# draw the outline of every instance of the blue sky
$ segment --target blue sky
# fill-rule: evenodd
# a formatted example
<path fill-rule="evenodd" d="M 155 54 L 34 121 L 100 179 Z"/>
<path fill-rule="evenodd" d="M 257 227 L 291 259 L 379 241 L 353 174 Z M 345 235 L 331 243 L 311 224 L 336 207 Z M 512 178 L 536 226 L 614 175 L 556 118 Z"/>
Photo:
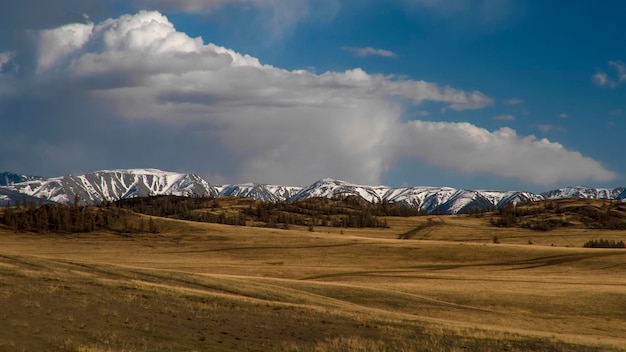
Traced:
<path fill-rule="evenodd" d="M 626 5 L 623 1 L 423 0 L 362 1 L 350 0 L 236 0 L 152 0 L 116 1 L 28 0 L 7 6 L 0 16 L 0 119 L 6 139 L 0 145 L 0 170 L 51 176 L 113 168 L 146 167 L 198 173 L 212 182 L 252 182 L 306 185 L 325 177 L 396 186 L 430 185 L 480 189 L 519 189 L 538 191 L 578 184 L 602 187 L 626 186 L 626 165 L 623 161 L 621 140 L 626 130 L 626 45 L 624 37 Z"/>

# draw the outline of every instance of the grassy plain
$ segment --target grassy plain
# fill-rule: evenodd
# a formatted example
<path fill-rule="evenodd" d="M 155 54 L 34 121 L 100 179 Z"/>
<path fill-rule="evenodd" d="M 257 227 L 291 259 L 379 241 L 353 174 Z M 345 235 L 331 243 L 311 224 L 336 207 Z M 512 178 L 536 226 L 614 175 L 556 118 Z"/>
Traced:
<path fill-rule="evenodd" d="M 157 218 L 159 234 L 17 234 L 0 226 L 0 350 L 5 351 L 284 351 L 623 351 L 626 344 L 626 250 L 581 248 L 585 241 L 598 238 L 625 240 L 626 232 L 575 228 L 541 232 L 518 228 L 496 228 L 489 225 L 488 217 L 436 216 L 386 219 L 390 228 L 364 229 L 315 228 L 313 232 L 304 227 L 293 226 L 288 230 L 208 224 Z M 500 243 L 492 243 L 495 235 Z"/>

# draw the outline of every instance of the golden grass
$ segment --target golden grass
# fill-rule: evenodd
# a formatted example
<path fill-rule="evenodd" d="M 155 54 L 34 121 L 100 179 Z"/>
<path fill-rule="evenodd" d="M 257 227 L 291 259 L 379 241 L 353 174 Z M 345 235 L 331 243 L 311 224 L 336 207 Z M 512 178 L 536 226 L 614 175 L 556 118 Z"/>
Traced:
<path fill-rule="evenodd" d="M 157 219 L 160 233 L 127 235 L 101 233 L 76 235 L 58 234 L 17 234 L 0 229 L 0 350 L 135 351 L 223 350 L 276 351 L 524 351 L 528 350 L 615 351 L 626 346 L 626 250 L 581 249 L 583 242 L 593 238 L 624 239 L 625 232 L 572 229 L 547 232 L 489 227 L 486 219 L 463 216 L 388 218 L 388 229 L 344 229 L 316 227 L 314 233 L 296 225 L 289 230 L 229 226 Z M 398 240 L 398 236 L 416 229 L 409 240 Z M 427 221 L 437 222 L 431 226 L 422 226 Z M 501 243 L 491 243 L 495 235 Z"/>

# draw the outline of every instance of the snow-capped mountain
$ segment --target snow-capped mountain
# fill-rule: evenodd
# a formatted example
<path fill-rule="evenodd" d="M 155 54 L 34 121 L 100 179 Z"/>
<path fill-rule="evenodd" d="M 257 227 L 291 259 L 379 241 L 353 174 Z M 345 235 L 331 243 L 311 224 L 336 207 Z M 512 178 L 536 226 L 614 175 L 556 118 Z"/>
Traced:
<path fill-rule="evenodd" d="M 550 191 L 542 193 L 542 196 L 548 199 L 577 198 L 597 199 L 608 200 L 622 200 L 626 199 L 626 188 L 620 187 L 612 189 L 602 188 L 594 188 L 582 186 L 578 186 L 576 187 L 568 187 Z"/>
<path fill-rule="evenodd" d="M 77 196 L 81 204 L 97 204 L 103 201 L 111 201 L 133 197 L 168 194 L 175 195 L 217 196 L 216 192 L 205 180 L 194 174 L 186 174 L 169 172 L 153 169 L 121 169 L 119 170 L 105 170 L 83 175 L 74 176 L 70 175 L 39 180 L 28 181 L 2 187 L 7 193 L 11 191 L 32 197 L 44 199 L 56 203 L 71 204 Z"/>
<path fill-rule="evenodd" d="M 0 186 L 0 206 L 7 206 L 5 205 L 14 206 L 20 204 L 30 203 L 35 204 L 44 204 L 55 203 L 44 199 L 34 197 L 21 193 L 18 191 L 10 189 L 6 187 Z"/>
<path fill-rule="evenodd" d="M 0 186 L 6 186 L 27 181 L 36 180 L 42 180 L 46 178 L 36 176 L 24 175 L 13 173 L 6 172 L 2 172 L 1 174 L 0 172 Z"/>
<path fill-rule="evenodd" d="M 226 185 L 214 186 L 218 193 L 218 196 L 223 197 L 233 196 L 238 197 L 252 198 L 258 200 L 270 202 L 277 202 L 286 200 L 291 198 L 302 189 L 302 187 L 258 184 L 252 183 L 244 183 L 246 184 Z"/>
<path fill-rule="evenodd" d="M 384 196 L 390 188 L 383 186 L 367 186 L 351 184 L 345 181 L 330 179 L 326 178 L 318 181 L 294 194 L 289 200 L 293 201 L 317 197 L 325 197 L 329 198 L 353 195 L 359 196 L 370 202 L 379 202 L 385 198 Z"/>
<path fill-rule="evenodd" d="M 214 186 L 195 174 L 188 174 L 169 172 L 153 169 L 120 169 L 99 171 L 83 175 L 48 178 L 23 176 L 18 174 L 3 173 L 8 186 L 0 186 L 0 205 L 8 203 L 13 204 L 24 201 L 35 202 L 72 204 L 76 196 L 82 204 L 98 204 L 102 202 L 134 197 L 156 195 L 213 196 L 225 197 L 229 196 L 246 197 L 269 202 L 288 201 L 296 201 L 316 197 L 328 197 L 357 196 L 371 202 L 387 201 L 391 203 L 401 204 L 434 214 L 454 214 L 472 211 L 498 208 L 510 203 L 517 204 L 546 199 L 572 198 L 611 199 L 626 201 L 626 188 L 609 189 L 582 187 L 569 187 L 539 194 L 515 191 L 493 191 L 457 189 L 448 187 L 413 187 L 395 188 L 384 186 L 360 185 L 333 179 L 322 179 L 307 187 L 256 184 L 252 183 Z M 29 178 L 21 181 L 20 177 Z"/>
<path fill-rule="evenodd" d="M 356 185 L 344 181 L 329 179 L 324 179 L 318 181 L 294 195 L 290 200 L 297 200 L 315 197 L 332 197 L 352 195 L 359 196 L 371 202 L 378 202 L 385 201 L 417 208 L 428 213 L 447 214 L 453 214 L 466 212 L 473 210 L 492 209 L 510 203 L 516 204 L 544 199 L 543 197 L 527 192 L 503 191 L 484 191 L 462 190 L 446 187 L 424 187 L 394 188 L 383 186 L 376 186 Z"/>

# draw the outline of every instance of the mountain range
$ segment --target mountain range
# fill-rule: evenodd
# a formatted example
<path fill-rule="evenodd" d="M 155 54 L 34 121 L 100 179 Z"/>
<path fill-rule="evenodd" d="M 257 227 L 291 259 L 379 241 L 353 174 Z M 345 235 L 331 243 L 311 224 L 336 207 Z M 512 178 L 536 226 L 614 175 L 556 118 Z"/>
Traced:
<path fill-rule="evenodd" d="M 196 174 L 168 172 L 155 169 L 119 169 L 99 171 L 82 175 L 70 175 L 49 178 L 8 173 L 0 173 L 0 204 L 16 204 L 26 202 L 72 204 L 76 201 L 82 204 L 98 204 L 104 201 L 113 201 L 126 198 L 157 195 L 201 196 L 224 197 L 233 196 L 251 198 L 268 202 L 293 201 L 316 197 L 358 196 L 370 202 L 381 202 L 386 201 L 417 208 L 427 213 L 446 214 L 454 214 L 477 210 L 498 208 L 508 204 L 517 204 L 545 199 L 582 198 L 625 201 L 626 197 L 626 189 L 622 187 L 613 189 L 584 187 L 568 187 L 537 194 L 519 191 L 491 191 L 458 189 L 447 187 L 396 187 L 359 185 L 339 180 L 329 179 L 322 179 L 307 187 L 257 184 L 253 183 L 226 185 L 212 185 Z"/>

